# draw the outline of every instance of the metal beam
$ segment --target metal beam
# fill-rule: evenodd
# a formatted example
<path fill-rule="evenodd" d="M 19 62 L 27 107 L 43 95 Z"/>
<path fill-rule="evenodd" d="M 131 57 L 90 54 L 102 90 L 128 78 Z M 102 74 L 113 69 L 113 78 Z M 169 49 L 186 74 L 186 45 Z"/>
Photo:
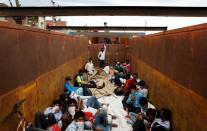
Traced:
<path fill-rule="evenodd" d="M 0 16 L 176 16 L 195 17 L 206 17 L 207 15 L 207 7 L 180 7 L 152 6 L 65 6 L 63 7 L 1 7 L 0 10 Z"/>
<path fill-rule="evenodd" d="M 105 26 L 107 27 L 101 26 L 47 26 L 47 29 L 56 30 L 70 29 L 71 30 L 96 30 L 98 31 L 103 30 L 101 31 L 105 30 L 116 31 L 121 31 L 119 30 L 124 31 L 166 31 L 167 29 L 167 27 L 148 27 L 150 26 L 143 27 L 145 26 L 141 27 L 141 26 L 139 27 L 125 26 L 126 27 L 122 26 Z"/>
<path fill-rule="evenodd" d="M 68 34 L 73 35 L 83 36 L 92 37 L 110 37 L 114 36 L 119 37 L 123 36 L 127 37 L 136 36 L 142 36 L 146 34 L 142 33 L 139 32 L 137 33 L 132 32 L 134 33 L 130 32 L 125 33 L 115 32 L 71 32 Z"/>

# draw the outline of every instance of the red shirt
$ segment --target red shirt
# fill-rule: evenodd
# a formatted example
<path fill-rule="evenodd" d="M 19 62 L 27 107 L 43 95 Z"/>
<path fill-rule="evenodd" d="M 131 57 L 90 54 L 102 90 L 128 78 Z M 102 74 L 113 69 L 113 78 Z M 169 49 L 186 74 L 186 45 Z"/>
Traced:
<path fill-rule="evenodd" d="M 135 84 L 135 80 L 132 78 L 127 80 L 126 81 L 124 89 L 126 91 L 130 90 L 133 84 L 134 85 Z"/>
<path fill-rule="evenodd" d="M 131 71 L 131 67 L 130 62 L 129 64 L 125 64 L 123 65 L 125 69 L 127 72 L 128 73 L 132 72 Z"/>

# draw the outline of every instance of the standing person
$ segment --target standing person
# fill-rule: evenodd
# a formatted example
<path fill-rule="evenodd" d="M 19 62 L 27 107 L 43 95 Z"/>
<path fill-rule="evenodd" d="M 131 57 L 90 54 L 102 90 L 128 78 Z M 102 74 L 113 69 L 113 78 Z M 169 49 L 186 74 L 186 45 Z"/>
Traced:
<path fill-rule="evenodd" d="M 105 44 L 103 49 L 102 47 L 98 54 L 99 63 L 99 67 L 102 68 L 105 66 L 105 57 L 106 51 L 106 47 Z"/>

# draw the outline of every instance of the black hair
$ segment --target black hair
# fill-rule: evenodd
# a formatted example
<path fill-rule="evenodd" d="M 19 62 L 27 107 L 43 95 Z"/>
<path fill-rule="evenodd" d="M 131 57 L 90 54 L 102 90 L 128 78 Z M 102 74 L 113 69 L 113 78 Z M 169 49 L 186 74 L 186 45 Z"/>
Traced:
<path fill-rule="evenodd" d="M 71 99 L 71 97 L 67 102 L 67 104 L 68 106 L 73 103 L 75 103 L 77 106 L 77 101 L 75 99 Z"/>
<path fill-rule="evenodd" d="M 83 111 L 77 111 L 74 116 L 75 121 L 76 120 L 80 117 L 85 117 L 85 115 Z"/>
<path fill-rule="evenodd" d="M 62 124 L 61 131 L 65 131 L 68 126 L 68 124 L 69 126 L 72 121 L 72 116 L 69 112 L 65 112 L 62 116 L 61 118 Z"/>
<path fill-rule="evenodd" d="M 154 117 L 156 116 L 156 110 L 151 108 L 149 108 L 146 113 L 146 116 L 151 115 Z"/>
<path fill-rule="evenodd" d="M 135 112 L 137 114 L 141 112 L 141 108 L 140 107 L 136 107 Z"/>
<path fill-rule="evenodd" d="M 135 76 L 134 75 L 138 77 L 138 73 L 134 73 L 131 75 Z"/>
<path fill-rule="evenodd" d="M 61 101 L 65 103 L 69 98 L 70 100 L 70 97 L 66 94 L 62 94 L 59 96 L 59 100 L 61 103 Z"/>
<path fill-rule="evenodd" d="M 172 114 L 170 110 L 165 108 L 162 108 L 161 110 L 162 114 L 165 118 L 167 120 L 171 121 Z"/>
<path fill-rule="evenodd" d="M 78 73 L 80 74 L 84 72 L 82 69 L 79 69 Z"/>
<path fill-rule="evenodd" d="M 141 86 L 145 86 L 146 82 L 145 84 L 145 81 L 141 80 L 142 81 L 138 82 L 138 85 Z"/>
<path fill-rule="evenodd" d="M 129 60 L 127 58 L 126 63 L 129 63 Z"/>
<path fill-rule="evenodd" d="M 157 123 L 155 123 L 153 127 L 152 126 L 151 131 L 167 131 L 164 126 L 162 126 Z"/>
<path fill-rule="evenodd" d="M 54 105 L 58 104 L 59 106 L 60 102 L 59 100 L 55 100 L 51 103 Z"/>
<path fill-rule="evenodd" d="M 57 123 L 55 117 L 53 113 L 50 113 L 48 116 L 48 118 L 47 123 L 48 127 L 53 125 Z"/>
<path fill-rule="evenodd" d="M 65 79 L 65 81 L 70 81 L 71 79 L 70 75 L 69 77 L 68 75 Z"/>
<path fill-rule="evenodd" d="M 93 59 L 91 58 L 87 59 L 90 61 Z"/>
<path fill-rule="evenodd" d="M 139 104 L 142 105 L 146 105 L 148 102 L 147 98 L 143 97 L 142 96 L 139 100 Z"/>

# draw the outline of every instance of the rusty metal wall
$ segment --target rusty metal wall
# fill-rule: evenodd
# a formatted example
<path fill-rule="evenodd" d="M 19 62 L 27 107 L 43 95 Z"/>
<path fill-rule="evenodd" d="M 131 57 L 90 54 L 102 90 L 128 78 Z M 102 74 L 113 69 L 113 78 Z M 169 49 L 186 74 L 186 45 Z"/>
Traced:
<path fill-rule="evenodd" d="M 114 65 L 116 61 L 124 62 L 127 58 L 127 53 L 128 47 L 127 45 L 119 44 L 121 45 L 113 44 L 108 44 L 110 45 L 105 45 L 107 46 L 106 53 L 106 63 L 107 61 L 110 65 Z M 103 46 L 103 44 L 93 44 L 89 46 L 88 47 L 88 52 L 90 59 L 91 57 L 94 63 L 96 67 L 97 65 L 98 67 L 98 53 Z"/>
<path fill-rule="evenodd" d="M 194 131 L 206 131 L 207 111 L 207 83 L 205 82 L 207 78 L 207 63 L 206 59 L 207 51 L 207 36 L 206 38 L 207 31 L 207 24 L 203 24 L 201 25 L 193 26 L 185 28 L 170 31 L 129 40 L 130 45 L 128 51 L 128 56 L 132 63 L 133 70 L 139 73 L 142 80 L 143 78 L 146 82 L 150 92 L 150 98 L 158 108 L 166 107 L 172 110 L 173 116 L 173 122 L 174 130 L 179 131 L 185 131 L 189 130 Z"/>
<path fill-rule="evenodd" d="M 164 74 L 149 65 L 141 60 L 130 54 L 129 56 L 128 56 L 133 63 L 133 70 L 138 72 L 141 78 L 142 79 L 146 81 L 146 85 L 149 89 L 149 98 L 153 103 L 156 107 L 157 109 L 166 108 L 170 109 L 172 112 L 172 120 L 173 130 L 176 131 L 206 131 L 207 111 L 206 113 L 207 107 L 207 102 L 205 98 L 196 93 L 180 84 L 176 81 L 170 78 Z"/>
<path fill-rule="evenodd" d="M 207 30 L 207 23 L 202 25 L 190 27 L 183 29 L 171 31 L 162 34 L 152 35 L 131 40 L 130 43 L 134 43 L 129 47 L 129 52 L 133 55 L 147 63 L 153 67 L 184 86 L 196 92 L 206 98 L 207 98 L 207 84 L 205 81 L 207 78 L 207 62 L 206 58 L 207 54 L 207 43 L 206 45 L 207 37 L 206 38 Z"/>
<path fill-rule="evenodd" d="M 71 37 L 61 34 L 48 32 L 43 30 L 35 29 L 30 28 L 7 23 L 3 22 L 0 22 L 0 65 L 0 80 L 1 78 L 0 84 L 1 88 L 0 89 L 0 95 L 5 93 L 36 78 L 42 74 L 47 72 L 77 57 L 82 56 L 86 58 L 87 48 L 86 44 L 87 42 L 87 38 L 75 37 Z"/>
<path fill-rule="evenodd" d="M 18 119 L 17 115 L 13 115 L 7 120 L 4 119 L 10 114 L 15 103 L 23 99 L 27 100 L 20 106 L 21 110 L 28 121 L 34 122 L 34 116 L 37 111 L 42 111 L 51 104 L 52 100 L 57 99 L 62 92 L 63 94 L 63 86 L 65 77 L 70 75 L 73 79 L 79 68 L 82 68 L 86 61 L 87 57 L 87 53 L 88 49 L 86 43 L 87 45 L 88 40 L 87 38 L 71 37 L 62 34 L 49 32 L 37 29 L 1 22 L 0 23 L 0 75 L 0 88 L 0 110 L 1 108 L 0 117 L 0 131 L 13 131 L 17 127 L 19 119 Z"/>

